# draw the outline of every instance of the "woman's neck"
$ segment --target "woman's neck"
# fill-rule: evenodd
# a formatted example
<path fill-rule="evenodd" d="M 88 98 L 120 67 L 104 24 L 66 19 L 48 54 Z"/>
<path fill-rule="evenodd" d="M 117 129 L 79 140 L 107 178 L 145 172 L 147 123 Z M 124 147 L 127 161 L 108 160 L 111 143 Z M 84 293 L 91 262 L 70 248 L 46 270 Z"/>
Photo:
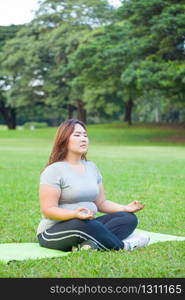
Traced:
<path fill-rule="evenodd" d="M 74 165 L 78 165 L 81 164 L 81 156 L 77 156 L 69 155 L 63 160 L 69 163 Z"/>

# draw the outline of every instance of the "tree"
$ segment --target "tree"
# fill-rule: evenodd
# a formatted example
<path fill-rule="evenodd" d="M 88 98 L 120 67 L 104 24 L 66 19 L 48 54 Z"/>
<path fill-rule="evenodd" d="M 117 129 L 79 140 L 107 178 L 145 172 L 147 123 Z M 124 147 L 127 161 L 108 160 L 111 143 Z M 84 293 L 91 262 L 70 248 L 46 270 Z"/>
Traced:
<path fill-rule="evenodd" d="M 71 100 L 72 88 L 70 84 L 71 79 L 76 75 L 69 71 L 68 67 L 70 53 L 76 51 L 84 35 L 103 22 L 109 22 L 106 18 L 110 19 L 108 12 L 111 14 L 112 7 L 107 4 L 107 1 L 103 0 L 99 1 L 95 0 L 88 1 L 80 0 L 75 2 L 70 0 L 62 1 L 53 1 L 40 1 L 40 7 L 33 22 L 20 31 L 15 38 L 4 45 L 0 59 L 2 68 L 0 73 L 5 75 L 4 83 L 8 100 L 12 107 L 19 108 L 31 107 L 38 105 L 49 106 L 68 110 L 69 116 L 72 116 L 72 112 L 77 108 L 78 112 L 78 118 L 86 122 L 86 114 L 80 92 L 75 99 Z"/>
<path fill-rule="evenodd" d="M 71 62 L 71 68 L 77 75 L 72 83 L 77 89 L 81 89 L 84 91 L 83 95 L 83 99 L 86 103 L 86 107 L 90 109 L 94 106 L 98 109 L 103 108 L 105 112 L 112 114 L 114 112 L 121 109 L 125 111 L 124 119 L 131 125 L 131 112 L 135 98 L 141 93 L 137 90 L 135 70 L 138 64 L 137 61 L 133 61 L 134 54 L 131 53 L 130 49 L 135 42 L 128 39 L 129 32 L 132 28 L 130 23 L 126 21 L 117 23 L 98 28 L 91 33 L 78 48 L 76 52 L 72 54 L 70 58 Z"/>
<path fill-rule="evenodd" d="M 104 107 L 109 104 L 106 100 L 106 95 L 114 95 L 114 103 L 111 105 L 117 105 L 116 100 L 118 95 L 122 100 L 124 105 L 124 120 L 131 124 L 132 120 L 131 116 L 133 106 L 137 104 L 142 95 L 150 101 L 155 101 L 156 95 L 160 95 L 159 100 L 164 101 L 170 98 L 174 102 L 176 94 L 176 101 L 184 101 L 184 51 L 181 46 L 184 42 L 185 25 L 183 0 L 179 2 L 168 0 L 164 1 L 160 0 L 153 0 L 149 2 L 145 0 L 132 0 L 123 2 L 122 6 L 117 10 L 117 19 L 119 22 L 94 30 L 72 56 L 73 63 L 72 67 L 78 74 L 73 83 L 78 88 L 84 89 L 84 98 L 89 106 L 89 99 L 91 96 L 91 106 Z"/>
<path fill-rule="evenodd" d="M 150 101 L 156 97 L 151 97 L 151 93 L 153 90 L 153 96 L 160 92 L 161 96 L 159 100 L 169 102 L 169 98 L 174 105 L 178 102 L 184 102 L 184 98 L 185 88 L 184 90 L 185 67 L 184 63 L 185 51 L 183 47 L 185 40 L 185 18 L 184 20 L 185 6 L 184 1 L 179 1 L 165 0 L 167 1 L 157 0 L 147 1 L 143 0 L 135 1 L 135 0 L 125 1 L 122 7 L 119 8 L 118 13 L 121 18 L 126 18 L 132 25 L 131 40 L 136 39 L 136 44 L 131 51 L 136 53 L 135 58 L 139 58 L 137 67 L 135 70 L 136 86 L 139 91 L 144 91 L 145 96 L 148 91 Z M 143 48 L 142 52 L 138 51 Z"/>
<path fill-rule="evenodd" d="M 16 109 L 9 103 L 8 103 L 6 95 L 6 89 L 8 85 L 9 87 L 9 78 L 2 73 L 0 75 L 0 115 L 3 119 L 7 125 L 9 129 L 15 129 L 16 127 Z M 0 55 L 1 55 L 4 44 L 5 46 L 6 41 L 11 39 L 15 37 L 16 33 L 24 26 L 21 25 L 12 25 L 8 26 L 0 26 Z"/>
<path fill-rule="evenodd" d="M 74 85 L 70 84 L 77 74 L 68 67 L 69 63 L 70 65 L 69 56 L 76 51 L 83 40 L 93 29 L 100 25 L 110 23 L 113 17 L 114 8 L 105 0 L 93 0 L 89 1 L 79 0 L 74 2 L 70 0 L 62 1 L 52 0 L 54 1 L 41 1 L 41 5 L 39 10 L 36 15 L 37 16 L 34 23 L 41 24 L 44 28 L 51 29 L 47 38 L 48 44 L 54 60 L 54 69 L 50 71 L 45 87 L 51 86 L 51 82 L 53 82 L 53 88 L 58 96 L 59 95 L 60 99 L 68 109 L 69 117 L 72 117 L 73 111 L 77 108 L 77 117 L 85 122 L 86 122 L 86 111 L 82 97 L 82 91 L 79 89 L 74 89 Z M 52 94 L 51 98 L 53 98 Z"/>
<path fill-rule="evenodd" d="M 150 112 L 149 107 L 163 108 L 172 105 L 180 110 L 184 106 L 185 80 L 184 50 L 185 22 L 184 16 L 185 10 L 184 1 L 160 0 L 132 0 L 122 1 L 122 6 L 115 10 L 104 0 L 92 0 L 88 1 L 82 0 L 73 1 L 43 0 L 33 22 L 19 31 L 14 38 L 7 41 L 2 47 L 0 58 L 1 67 L 0 72 L 1 98 L 7 109 L 8 105 L 15 110 L 28 107 L 31 111 L 34 106 L 42 107 L 53 110 L 60 110 L 72 118 L 74 111 L 78 118 L 86 122 L 87 115 L 93 112 L 98 116 L 119 116 L 124 113 L 124 120 L 131 124 L 133 107 L 139 106 L 141 112 L 146 106 L 146 111 Z M 147 102 L 152 102 L 149 106 Z"/>

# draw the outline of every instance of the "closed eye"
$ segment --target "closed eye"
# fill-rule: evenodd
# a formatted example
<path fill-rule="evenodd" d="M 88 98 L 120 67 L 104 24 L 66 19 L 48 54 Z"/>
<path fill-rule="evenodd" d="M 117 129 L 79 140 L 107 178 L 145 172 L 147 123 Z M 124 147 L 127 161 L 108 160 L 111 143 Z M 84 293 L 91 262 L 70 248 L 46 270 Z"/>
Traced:
<path fill-rule="evenodd" d="M 81 136 L 79 134 L 75 134 L 74 136 Z M 87 135 L 84 135 L 84 137 L 87 137 Z"/>

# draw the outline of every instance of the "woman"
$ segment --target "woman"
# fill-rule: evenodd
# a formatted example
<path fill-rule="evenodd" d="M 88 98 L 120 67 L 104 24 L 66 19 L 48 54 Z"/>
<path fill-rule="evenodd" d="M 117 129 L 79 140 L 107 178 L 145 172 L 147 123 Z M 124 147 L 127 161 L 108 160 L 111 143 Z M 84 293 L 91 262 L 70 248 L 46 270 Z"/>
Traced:
<path fill-rule="evenodd" d="M 134 213 L 145 207 L 136 200 L 125 206 L 115 203 L 105 199 L 102 181 L 102 177 L 95 163 L 86 159 L 86 154 L 88 150 L 88 138 L 85 124 L 78 120 L 71 119 L 63 122 L 57 130 L 49 161 L 40 177 L 40 206 L 43 217 L 38 227 L 37 234 L 40 245 L 44 247 L 66 251 L 70 251 L 75 247 L 81 247 L 81 249 L 116 250 L 122 249 L 131 250 L 146 245 L 149 241 L 148 237 L 144 236 L 131 236 L 137 225 L 137 218 Z M 97 211 L 105 213 L 103 216 L 96 217 Z"/>

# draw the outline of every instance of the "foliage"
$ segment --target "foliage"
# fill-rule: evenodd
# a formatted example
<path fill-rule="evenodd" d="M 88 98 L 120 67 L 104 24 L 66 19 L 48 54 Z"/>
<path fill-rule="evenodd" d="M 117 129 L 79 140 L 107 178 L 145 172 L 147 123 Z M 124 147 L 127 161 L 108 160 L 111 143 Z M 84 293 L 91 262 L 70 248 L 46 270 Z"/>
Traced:
<path fill-rule="evenodd" d="M 0 26 L 0 50 L 6 42 L 8 40 L 15 37 L 16 33 L 23 27 L 25 26 L 23 25 L 12 25 L 8 26 Z"/>
<path fill-rule="evenodd" d="M 87 113 L 90 119 L 94 116 L 100 119 L 109 118 L 122 119 L 124 113 L 124 120 L 131 123 L 133 112 L 135 120 L 169 120 L 168 115 L 178 112 L 177 120 L 183 120 L 183 115 L 185 90 L 184 86 L 185 78 L 185 50 L 184 46 L 185 26 L 185 21 L 184 17 L 185 9 L 184 1 L 160 0 L 132 0 L 122 1 L 122 5 L 118 8 L 114 8 L 105 0 L 79 0 L 75 1 L 42 0 L 33 22 L 18 28 L 10 27 L 8 38 L 6 42 L 4 33 L 7 29 L 2 27 L 0 41 L 0 79 L 2 111 L 9 107 L 19 114 L 20 109 L 34 111 L 39 116 L 40 106 L 44 107 L 43 112 L 50 109 L 50 118 L 55 117 L 59 109 L 66 117 L 77 111 L 83 110 Z"/>
<path fill-rule="evenodd" d="M 14 38 L 16 34 L 20 29 L 24 27 L 24 25 L 13 25 L 9 26 L 0 26 L 0 62 L 1 66 L 0 71 L 0 117 L 2 116 L 9 129 L 15 129 L 16 127 L 16 111 L 14 107 L 7 101 L 7 93 L 6 91 L 11 88 L 10 84 L 10 78 L 5 75 L 2 69 L 3 69 L 2 65 L 3 59 L 3 50 L 4 45 L 6 45 L 6 42 Z"/>

